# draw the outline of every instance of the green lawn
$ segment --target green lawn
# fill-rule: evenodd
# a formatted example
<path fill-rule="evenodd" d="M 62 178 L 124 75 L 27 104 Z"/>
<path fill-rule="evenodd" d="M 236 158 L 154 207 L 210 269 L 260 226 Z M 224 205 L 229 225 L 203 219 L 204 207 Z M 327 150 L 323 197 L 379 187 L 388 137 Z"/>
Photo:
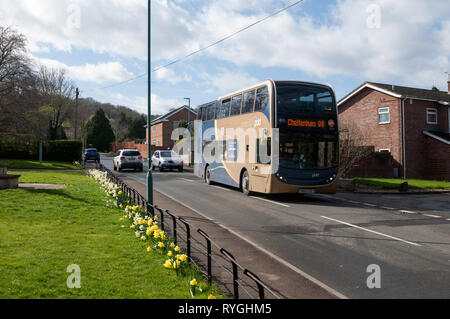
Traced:
<path fill-rule="evenodd" d="M 413 179 L 409 179 L 405 180 L 401 179 L 392 179 L 370 178 L 355 178 L 355 181 L 360 184 L 371 186 L 379 188 L 390 189 L 395 189 L 399 187 L 401 183 L 408 182 L 409 188 L 420 189 L 450 189 L 450 182 L 440 181 L 421 180 Z"/>
<path fill-rule="evenodd" d="M 137 239 L 129 228 L 121 228 L 122 210 L 106 207 L 107 196 L 95 181 L 79 172 L 71 172 L 39 171 L 40 172 L 16 172 L 21 175 L 21 182 L 55 183 L 68 185 L 68 189 L 56 190 L 0 190 L 0 298 L 167 298 L 190 298 L 187 279 L 177 275 L 174 271 L 163 267 L 165 257 L 155 252 L 147 253 L 146 244 Z M 77 263 L 81 270 L 81 289 L 68 289 L 66 282 L 68 277 L 67 266 Z M 213 286 L 213 294 L 219 297 L 223 295 Z M 205 292 L 196 296 L 203 298 L 208 296 Z"/>
<path fill-rule="evenodd" d="M 65 162 L 60 162 L 44 161 L 41 165 L 39 161 L 25 160 L 0 159 L 0 164 L 8 164 L 8 169 L 73 169 L 75 170 L 80 169 L 84 169 L 84 166 L 80 165 L 75 165 L 71 163 Z"/>

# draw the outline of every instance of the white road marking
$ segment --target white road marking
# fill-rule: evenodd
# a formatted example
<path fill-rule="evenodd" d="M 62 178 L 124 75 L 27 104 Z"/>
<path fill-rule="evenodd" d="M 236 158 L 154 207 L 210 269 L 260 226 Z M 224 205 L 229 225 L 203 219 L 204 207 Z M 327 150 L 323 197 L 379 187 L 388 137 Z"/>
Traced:
<path fill-rule="evenodd" d="M 321 216 L 321 218 L 327 219 L 332 221 L 346 225 L 352 227 L 362 230 L 379 235 L 385 237 L 399 241 L 412 245 L 416 246 L 420 246 L 422 245 L 413 242 L 407 241 L 397 237 L 392 236 L 382 233 L 375 231 L 362 227 L 349 223 L 345 222 L 335 219 L 324 216 Z"/>
<path fill-rule="evenodd" d="M 423 216 L 425 216 L 435 218 L 442 218 L 442 216 L 433 215 L 431 214 L 423 214 Z"/>
<path fill-rule="evenodd" d="M 389 210 L 395 210 L 395 208 L 382 206 L 381 208 Z"/>
<path fill-rule="evenodd" d="M 350 200 L 347 202 L 351 203 L 356 204 L 361 204 L 361 202 L 360 202 Z"/>
<path fill-rule="evenodd" d="M 419 214 L 417 212 L 405 210 L 400 210 L 399 212 L 402 214 Z"/>
<path fill-rule="evenodd" d="M 250 197 L 264 201 L 279 205 L 285 207 L 290 208 L 290 206 L 285 204 L 270 200 L 263 198 L 252 196 L 250 196 Z"/>
<path fill-rule="evenodd" d="M 179 178 L 177 179 L 182 180 L 190 182 L 196 182 L 193 180 L 183 178 Z"/>
<path fill-rule="evenodd" d="M 229 192 L 230 190 L 226 188 L 218 186 L 213 185 L 209 185 L 215 188 L 222 190 L 220 191 L 225 191 Z"/>
<path fill-rule="evenodd" d="M 367 203 L 363 203 L 363 205 L 371 207 L 376 207 L 378 206 L 373 204 Z"/>

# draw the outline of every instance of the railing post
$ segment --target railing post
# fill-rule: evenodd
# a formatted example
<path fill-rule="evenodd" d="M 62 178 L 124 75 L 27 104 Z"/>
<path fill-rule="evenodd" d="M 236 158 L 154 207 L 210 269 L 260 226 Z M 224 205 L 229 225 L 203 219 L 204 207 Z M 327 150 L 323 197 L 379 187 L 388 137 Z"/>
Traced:
<path fill-rule="evenodd" d="M 207 268 L 208 278 L 208 282 L 211 286 L 212 280 L 212 269 L 211 250 L 211 241 L 206 233 L 200 229 L 198 229 L 197 232 L 206 239 L 207 245 Z"/>
<path fill-rule="evenodd" d="M 177 235 L 176 220 L 176 216 L 172 214 L 169 210 L 166 210 L 166 213 L 170 215 L 172 217 L 173 225 L 173 236 L 175 245 L 177 245 Z"/>
<path fill-rule="evenodd" d="M 254 280 L 258 287 L 259 297 L 261 300 L 265 299 L 264 291 L 264 287 L 262 286 L 260 278 L 256 275 L 247 269 L 245 269 L 243 273 L 249 277 Z"/>
<path fill-rule="evenodd" d="M 223 254 L 231 261 L 233 270 L 233 281 L 234 295 L 234 299 L 239 299 L 239 295 L 238 278 L 238 273 L 237 264 L 235 258 L 227 251 L 223 248 L 221 248 L 220 251 Z"/>
<path fill-rule="evenodd" d="M 157 206 L 156 205 L 153 207 L 156 207 L 154 208 L 160 212 L 160 218 L 161 230 L 163 231 L 165 230 L 164 225 L 164 215 L 162 209 L 161 209 Z"/>
<path fill-rule="evenodd" d="M 153 208 L 149 202 L 146 202 L 147 212 L 147 214 L 148 216 L 153 218 L 155 216 Z"/>
<path fill-rule="evenodd" d="M 186 246 L 187 252 L 188 260 L 191 261 L 191 241 L 190 230 L 190 226 L 184 218 L 180 217 L 177 218 L 185 225 L 186 231 L 186 242 L 187 248 Z"/>

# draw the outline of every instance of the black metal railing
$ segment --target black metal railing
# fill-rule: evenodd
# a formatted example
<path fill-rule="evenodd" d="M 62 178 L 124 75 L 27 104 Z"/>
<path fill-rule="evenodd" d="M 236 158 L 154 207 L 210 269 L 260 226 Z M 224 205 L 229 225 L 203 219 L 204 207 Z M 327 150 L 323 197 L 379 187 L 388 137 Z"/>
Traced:
<path fill-rule="evenodd" d="M 158 216 L 161 227 L 166 233 L 171 234 L 174 242 L 185 250 L 189 261 L 196 265 L 199 270 L 204 274 L 209 284 L 215 279 L 226 288 L 227 284 L 223 278 L 223 273 L 229 274 L 232 279 L 232 289 L 229 294 L 235 299 L 239 299 L 242 291 L 245 295 L 244 299 L 265 299 L 267 292 L 271 298 L 281 299 L 280 295 L 272 288 L 260 280 L 260 278 L 252 272 L 238 263 L 238 262 L 231 253 L 214 242 L 206 232 L 198 228 L 197 229 L 185 219 L 168 210 L 164 210 L 155 205 L 151 205 L 139 192 L 125 183 L 116 175 L 102 164 L 99 164 L 98 169 L 107 173 L 107 177 L 114 183 L 126 194 L 134 204 L 142 207 L 147 214 L 152 217 Z M 195 229 L 200 236 L 197 240 L 191 231 Z M 217 269 L 216 273 L 221 273 L 216 275 L 214 273 L 215 267 Z M 206 256 L 206 264 L 204 259 Z"/>

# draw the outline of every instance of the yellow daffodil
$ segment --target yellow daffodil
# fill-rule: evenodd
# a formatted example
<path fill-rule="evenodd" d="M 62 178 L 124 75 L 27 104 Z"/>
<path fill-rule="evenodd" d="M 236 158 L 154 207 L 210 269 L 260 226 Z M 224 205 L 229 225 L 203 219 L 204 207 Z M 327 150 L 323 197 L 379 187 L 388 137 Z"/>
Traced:
<path fill-rule="evenodd" d="M 171 260 L 167 260 L 164 265 L 165 268 L 172 268 L 172 264 Z"/>
<path fill-rule="evenodd" d="M 141 236 L 141 239 L 144 241 L 147 239 L 146 236 L 142 235 L 144 236 Z"/>
<path fill-rule="evenodd" d="M 171 248 L 174 248 L 175 246 L 174 242 L 173 244 L 172 242 L 170 245 Z"/>
<path fill-rule="evenodd" d="M 173 252 L 171 251 L 169 251 L 168 254 L 169 257 L 172 257 L 173 256 Z"/>
<path fill-rule="evenodd" d="M 197 282 L 195 278 L 194 279 L 190 281 L 190 285 L 193 286 L 197 285 Z"/>
<path fill-rule="evenodd" d="M 187 260 L 187 255 L 183 254 L 184 255 L 181 255 L 180 259 L 183 263 L 184 262 Z"/>
<path fill-rule="evenodd" d="M 125 228 L 125 225 L 121 225 L 121 228 Z"/>
<path fill-rule="evenodd" d="M 124 193 L 120 190 L 118 193 L 118 195 L 122 195 Z"/>
<path fill-rule="evenodd" d="M 165 246 L 163 242 L 159 242 L 158 245 L 159 248 L 164 248 Z"/>
<path fill-rule="evenodd" d="M 211 295 L 210 296 L 209 294 L 208 299 L 216 299 L 215 296 Z"/>
<path fill-rule="evenodd" d="M 148 251 L 146 252 L 151 252 L 152 250 L 153 249 L 149 246 L 149 248 L 148 246 L 146 250 Z"/>
<path fill-rule="evenodd" d="M 173 249 L 177 252 L 181 251 L 180 250 L 180 247 L 178 246 L 177 246 Z"/>
<path fill-rule="evenodd" d="M 133 229 L 135 228 L 135 225 L 131 225 L 130 228 Z"/>

